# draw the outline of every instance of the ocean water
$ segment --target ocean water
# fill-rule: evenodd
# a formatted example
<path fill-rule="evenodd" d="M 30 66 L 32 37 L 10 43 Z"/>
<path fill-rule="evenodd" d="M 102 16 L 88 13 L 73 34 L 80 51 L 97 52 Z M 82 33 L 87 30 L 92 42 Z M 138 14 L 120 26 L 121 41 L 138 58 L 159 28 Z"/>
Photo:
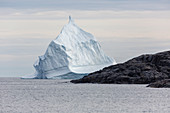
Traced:
<path fill-rule="evenodd" d="M 70 80 L 45 80 L 31 79 L 9 78 L 0 78 L 0 113 L 170 113 L 170 89 L 166 88 L 159 88 L 161 89 L 153 88 L 149 88 L 144 85 L 131 85 L 109 84 L 73 84 L 68 81 Z"/>

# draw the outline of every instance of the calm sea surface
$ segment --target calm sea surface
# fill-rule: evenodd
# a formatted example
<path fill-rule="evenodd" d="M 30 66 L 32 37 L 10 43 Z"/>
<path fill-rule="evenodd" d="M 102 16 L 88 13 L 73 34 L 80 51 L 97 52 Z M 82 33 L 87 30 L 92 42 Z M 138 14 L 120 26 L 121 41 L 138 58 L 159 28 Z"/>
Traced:
<path fill-rule="evenodd" d="M 159 89 L 153 88 L 147 88 L 146 85 L 126 85 L 104 84 L 73 84 L 66 80 L 38 80 L 32 79 L 28 80 L 16 78 L 0 78 L 0 113 L 170 113 L 170 89 L 163 88 Z"/>

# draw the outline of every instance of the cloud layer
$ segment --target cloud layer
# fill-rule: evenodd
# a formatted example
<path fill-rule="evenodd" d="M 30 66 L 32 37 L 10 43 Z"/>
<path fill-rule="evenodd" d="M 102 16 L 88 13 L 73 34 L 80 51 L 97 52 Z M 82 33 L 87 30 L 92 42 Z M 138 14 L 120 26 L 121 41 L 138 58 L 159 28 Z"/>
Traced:
<path fill-rule="evenodd" d="M 58 10 L 169 10 L 170 8 L 170 1 L 168 0 L 47 0 L 49 1 L 45 0 L 1 0 L 0 3 L 0 7 L 6 8 L 23 9 L 35 9 Z"/>

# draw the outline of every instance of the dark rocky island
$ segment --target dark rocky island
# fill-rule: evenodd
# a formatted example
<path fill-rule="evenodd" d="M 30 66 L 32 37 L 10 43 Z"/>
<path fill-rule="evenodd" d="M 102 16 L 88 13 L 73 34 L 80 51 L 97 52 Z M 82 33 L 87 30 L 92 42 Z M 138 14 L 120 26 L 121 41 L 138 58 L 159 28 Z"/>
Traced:
<path fill-rule="evenodd" d="M 83 78 L 77 80 L 73 80 L 70 82 L 75 83 L 92 83 L 111 84 L 150 84 L 150 86 L 154 86 L 153 85 L 149 83 L 153 83 L 161 80 L 170 79 L 170 51 L 167 51 L 163 52 L 155 54 L 150 54 L 142 55 L 138 57 L 132 59 L 124 63 L 119 64 L 110 66 L 105 68 L 102 70 L 95 72 L 83 77 Z"/>

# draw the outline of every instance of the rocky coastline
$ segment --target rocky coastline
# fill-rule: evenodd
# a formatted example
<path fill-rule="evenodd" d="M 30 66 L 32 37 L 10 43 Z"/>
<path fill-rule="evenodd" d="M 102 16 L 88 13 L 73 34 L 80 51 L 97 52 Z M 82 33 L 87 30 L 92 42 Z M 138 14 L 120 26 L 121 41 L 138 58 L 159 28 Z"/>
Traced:
<path fill-rule="evenodd" d="M 124 63 L 113 65 L 105 68 L 99 71 L 97 71 L 88 75 L 83 77 L 83 78 L 77 80 L 73 80 L 70 82 L 75 83 L 91 83 L 110 84 L 150 84 L 147 86 L 151 87 L 170 87 L 169 83 L 170 81 L 170 80 L 167 79 L 170 79 L 170 51 L 164 51 L 166 52 L 162 52 L 155 54 L 147 54 L 136 57 Z M 166 82 L 162 82 L 165 81 L 167 82 L 165 83 L 169 85 L 158 85 L 156 86 L 156 84 L 161 84 Z"/>

